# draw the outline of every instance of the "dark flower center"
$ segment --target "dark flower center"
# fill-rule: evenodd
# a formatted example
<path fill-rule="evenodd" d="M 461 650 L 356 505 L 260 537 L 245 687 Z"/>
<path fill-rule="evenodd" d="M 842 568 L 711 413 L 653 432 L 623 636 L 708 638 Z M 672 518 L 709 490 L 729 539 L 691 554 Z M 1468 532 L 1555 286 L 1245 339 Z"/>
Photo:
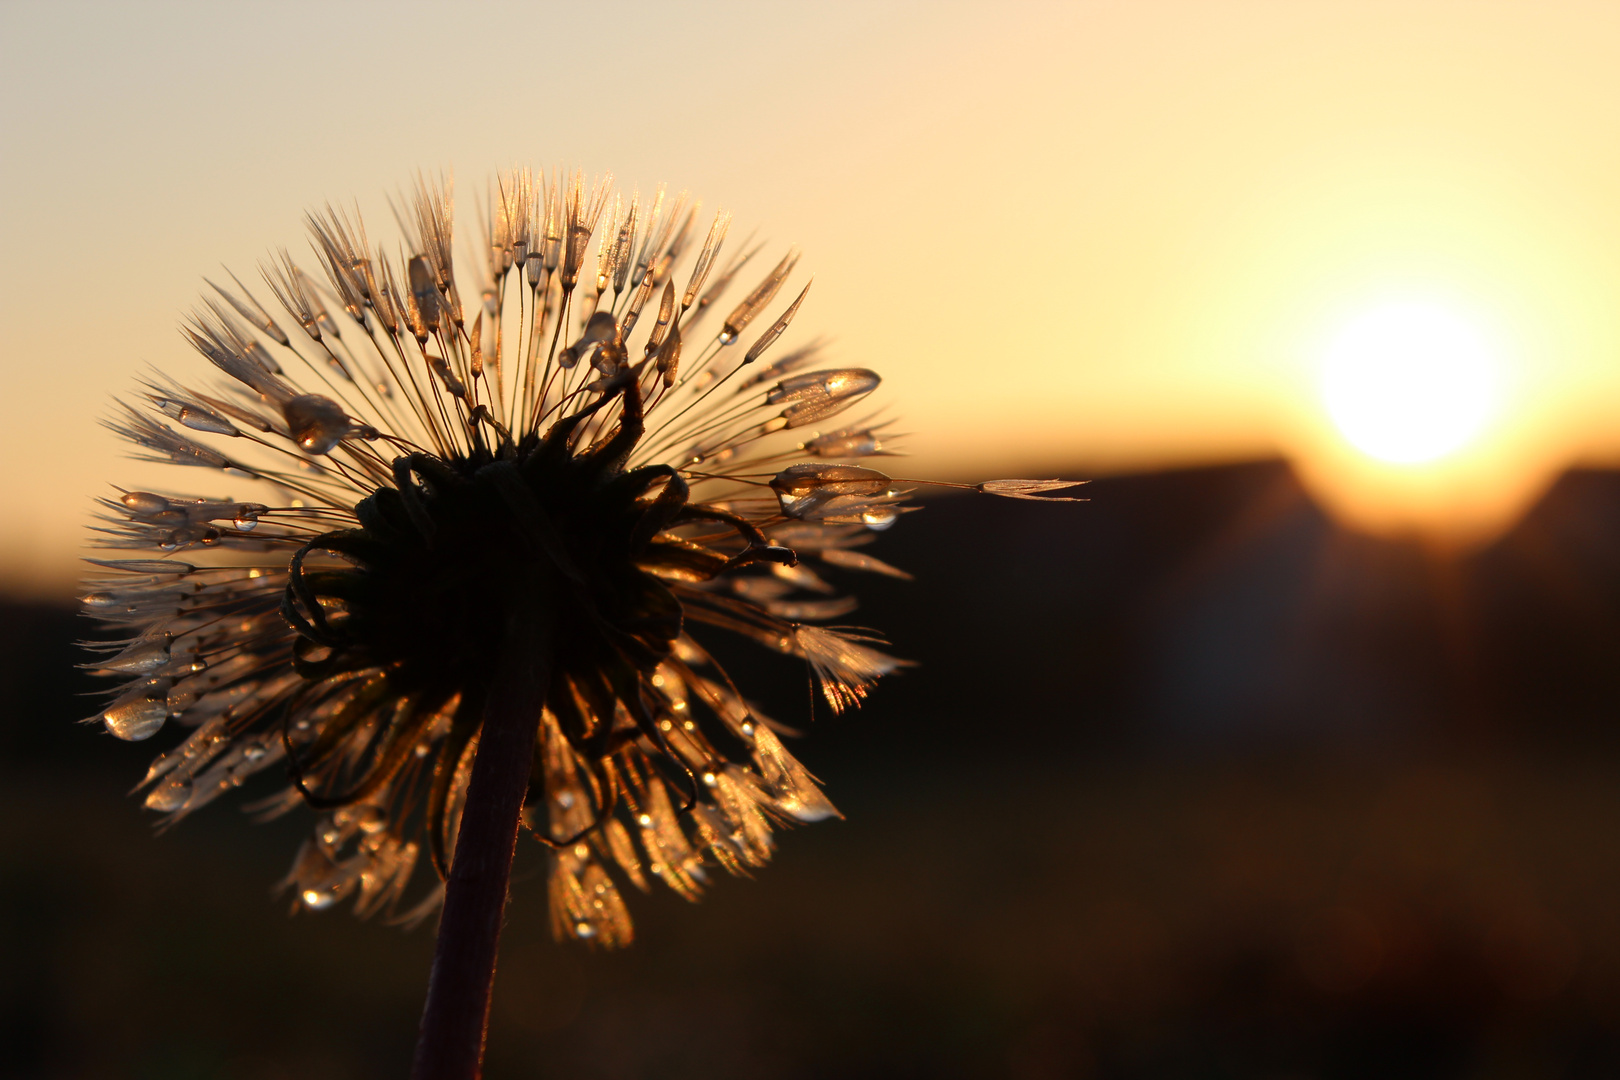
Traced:
<path fill-rule="evenodd" d="M 312 541 L 294 565 L 286 609 L 308 644 L 300 650 L 305 675 L 318 679 L 347 670 L 381 667 L 398 690 L 439 697 L 486 684 L 515 619 L 547 622 L 557 673 L 600 681 L 603 671 L 633 680 L 667 656 L 681 626 L 681 606 L 664 585 L 634 563 L 647 538 L 638 535 L 648 482 L 633 473 L 608 476 L 589 459 L 542 446 L 502 459 L 442 459 L 417 453 L 393 463 L 397 486 L 379 488 L 356 507 L 361 528 L 331 533 Z M 317 551 L 343 559 L 315 559 Z"/>

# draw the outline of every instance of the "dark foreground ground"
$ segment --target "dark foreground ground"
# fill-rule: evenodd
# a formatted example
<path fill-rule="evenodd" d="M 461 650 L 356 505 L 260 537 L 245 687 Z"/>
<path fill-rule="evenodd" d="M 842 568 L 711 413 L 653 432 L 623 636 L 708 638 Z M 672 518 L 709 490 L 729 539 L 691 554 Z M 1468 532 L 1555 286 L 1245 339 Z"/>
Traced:
<path fill-rule="evenodd" d="M 631 899 L 641 937 L 630 951 L 607 955 L 549 941 L 539 858 L 520 863 L 497 988 L 489 1078 L 1030 1077 L 1620 1077 L 1620 475 L 1570 474 L 1509 537 L 1466 559 L 1344 534 L 1325 521 L 1282 465 L 1261 464 L 1099 481 L 1081 506 L 936 500 L 872 549 L 918 574 L 916 584 L 869 580 L 861 620 L 883 628 L 919 666 L 884 686 L 864 713 L 817 720 L 798 750 L 849 818 L 785 835 L 778 861 L 752 881 L 723 880 L 695 907 L 662 894 Z M 71 640 L 84 630 L 67 611 L 0 607 L 0 1077 L 344 1078 L 405 1076 L 432 939 L 336 913 L 290 918 L 270 887 L 285 871 L 302 829 L 295 821 L 255 827 L 225 804 L 158 838 L 128 790 L 153 752 L 72 724 L 95 706 L 75 698 Z M 789 672 L 773 714 L 803 715 L 803 678 Z"/>

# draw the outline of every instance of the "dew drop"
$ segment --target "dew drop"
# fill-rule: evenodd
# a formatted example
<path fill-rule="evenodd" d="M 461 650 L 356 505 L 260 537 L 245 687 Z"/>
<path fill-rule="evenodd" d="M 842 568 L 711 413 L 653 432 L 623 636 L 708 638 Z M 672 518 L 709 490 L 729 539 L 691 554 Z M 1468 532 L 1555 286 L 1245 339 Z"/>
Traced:
<path fill-rule="evenodd" d="M 169 708 L 165 698 L 139 698 L 113 707 L 103 712 L 103 720 L 108 731 L 116 737 L 128 741 L 139 741 L 150 737 L 157 732 L 168 718 Z"/>
<path fill-rule="evenodd" d="M 717 782 L 717 778 L 715 774 L 711 772 L 704 772 L 702 776 L 703 783 L 707 786 L 712 787 L 716 786 Z"/>
<path fill-rule="evenodd" d="M 883 531 L 893 525 L 899 516 L 899 510 L 891 506 L 878 506 L 870 509 L 862 513 L 861 518 L 864 525 L 875 531 Z"/>
<path fill-rule="evenodd" d="M 358 826 L 361 832 L 369 836 L 380 832 L 387 826 L 387 814 L 381 807 L 373 805 L 367 805 L 357 809 L 356 814 Z"/>
<path fill-rule="evenodd" d="M 162 512 L 168 508 L 169 504 L 167 498 L 148 492 L 128 492 L 121 497 L 121 501 L 126 508 L 135 513 L 144 515 Z"/>
<path fill-rule="evenodd" d="M 308 394 L 292 397 L 282 405 L 282 412 L 288 424 L 291 436 L 301 449 L 313 454 L 326 454 L 350 433 L 350 420 L 338 402 L 320 395 Z"/>
<path fill-rule="evenodd" d="M 321 910 L 331 906 L 336 901 L 336 894 L 334 890 L 309 888 L 304 890 L 301 895 L 304 905 L 313 910 Z"/>
<path fill-rule="evenodd" d="M 574 805 L 575 799 L 573 793 L 569 791 L 563 791 L 556 796 L 556 800 L 559 806 L 565 809 L 569 809 Z"/>
<path fill-rule="evenodd" d="M 170 812 L 182 807 L 191 795 L 192 786 L 189 781 L 169 779 L 155 787 L 148 795 L 144 802 L 146 808 L 162 812 Z"/>
<path fill-rule="evenodd" d="M 117 673 L 144 674 L 154 671 L 168 664 L 170 657 L 170 639 L 167 634 L 162 638 L 136 643 L 102 664 L 103 670 Z"/>
<path fill-rule="evenodd" d="M 239 433 L 235 427 L 222 417 L 209 411 L 201 410 L 188 406 L 181 406 L 177 418 L 182 425 L 192 429 L 220 435 L 234 436 Z"/>
<path fill-rule="evenodd" d="M 577 921 L 574 928 L 576 936 L 582 939 L 588 939 L 594 937 L 596 933 L 594 926 L 587 922 L 583 921 Z"/>
<path fill-rule="evenodd" d="M 641 814 L 638 818 L 638 823 L 644 827 L 650 827 L 652 824 L 652 818 L 647 814 Z"/>

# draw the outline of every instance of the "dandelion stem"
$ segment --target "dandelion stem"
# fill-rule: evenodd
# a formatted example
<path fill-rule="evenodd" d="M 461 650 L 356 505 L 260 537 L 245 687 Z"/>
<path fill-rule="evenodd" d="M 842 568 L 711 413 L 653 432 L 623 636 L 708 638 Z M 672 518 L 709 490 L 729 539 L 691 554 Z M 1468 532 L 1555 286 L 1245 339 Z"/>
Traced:
<path fill-rule="evenodd" d="M 476 1080 L 480 1076 L 501 927 L 521 809 L 529 780 L 542 707 L 549 680 L 547 604 L 515 601 L 499 663 L 485 708 L 484 720 L 453 855 L 412 1073 L 413 1080 Z"/>

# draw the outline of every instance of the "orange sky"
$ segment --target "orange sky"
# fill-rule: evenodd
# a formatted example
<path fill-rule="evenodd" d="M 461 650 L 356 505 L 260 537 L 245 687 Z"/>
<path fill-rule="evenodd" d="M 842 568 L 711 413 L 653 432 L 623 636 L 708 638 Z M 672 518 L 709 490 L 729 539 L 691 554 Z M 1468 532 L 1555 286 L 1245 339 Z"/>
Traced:
<path fill-rule="evenodd" d="M 776 241 L 802 243 L 817 284 L 796 325 L 834 334 L 840 358 L 882 370 L 914 455 L 908 473 L 972 479 L 1067 462 L 1099 472 L 1286 452 L 1337 509 L 1372 525 L 1488 530 L 1570 460 L 1620 460 L 1620 131 L 1620 6 L 1607 3 L 1245 2 L 541 5 L 367 4 L 27 4 L 0 5 L 0 234 L 5 324 L 0 588 L 66 594 L 92 494 L 153 475 L 127 463 L 96 422 L 144 365 L 198 371 L 175 329 L 206 275 L 224 262 L 244 276 L 276 244 L 301 249 L 304 208 L 356 196 L 383 232 L 387 195 L 421 169 L 451 169 L 469 195 L 494 168 L 519 163 L 611 169 L 625 186 L 682 185 Z M 1510 406 L 1478 446 L 1435 468 L 1398 470 L 1369 464 L 1327 428 L 1313 366 L 1337 323 L 1389 297 L 1434 299 L 1476 314 L 1500 341 L 1514 380 Z"/>

